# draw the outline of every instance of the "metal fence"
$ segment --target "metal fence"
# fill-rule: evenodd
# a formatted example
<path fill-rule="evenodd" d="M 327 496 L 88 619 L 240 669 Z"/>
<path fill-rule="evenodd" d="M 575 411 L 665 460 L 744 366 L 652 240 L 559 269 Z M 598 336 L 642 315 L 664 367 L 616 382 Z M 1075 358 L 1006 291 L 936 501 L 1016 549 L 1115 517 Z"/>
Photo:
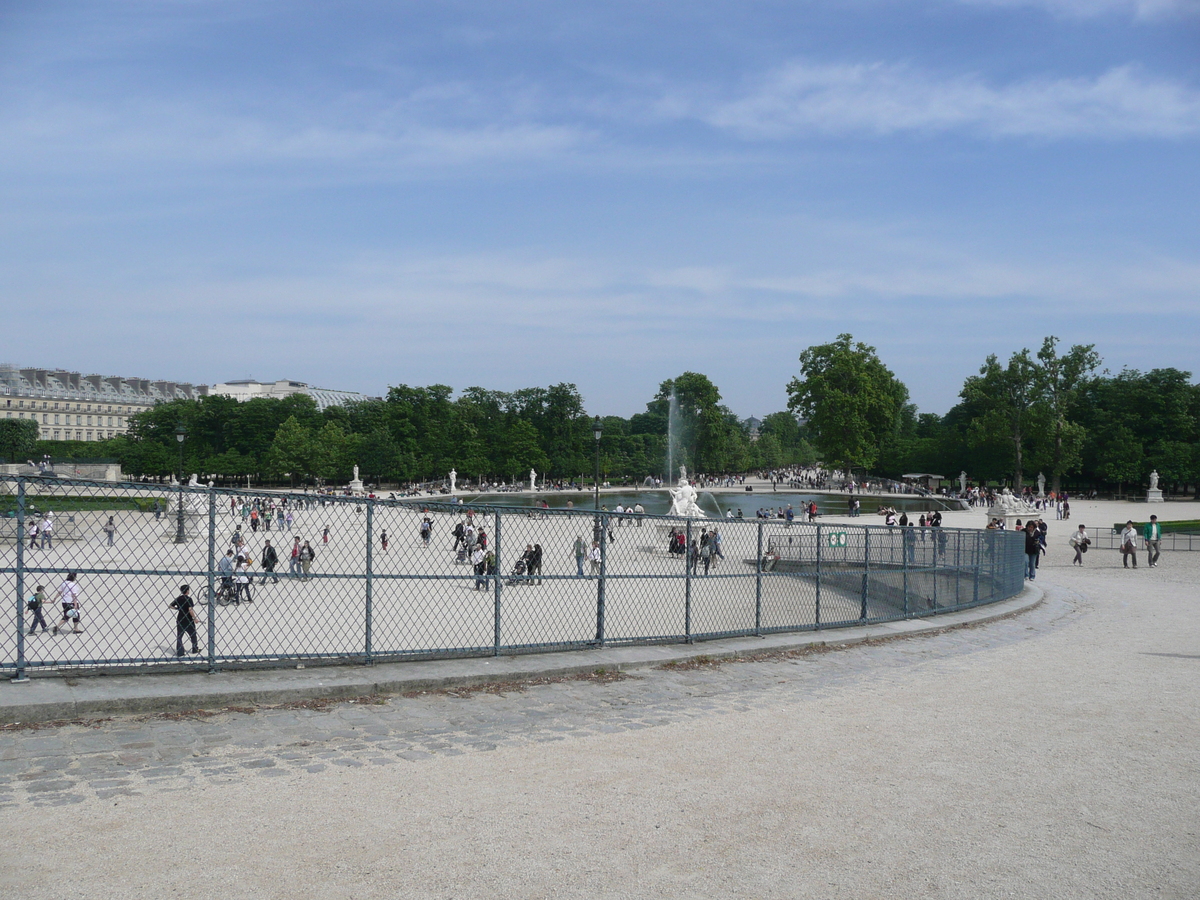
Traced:
<path fill-rule="evenodd" d="M 1200 533 L 1182 532 L 1165 532 L 1161 534 L 1160 551 L 1200 551 Z M 1092 541 L 1092 549 L 1119 549 L 1121 545 L 1121 530 L 1111 529 L 1095 529 L 1089 535 Z M 1139 526 L 1138 531 L 1138 549 L 1145 549 L 1145 544 L 1142 538 L 1142 530 Z"/>
<path fill-rule="evenodd" d="M 682 519 L 574 510 L 538 510 L 185 487 L 170 487 L 0 476 L 0 588 L 15 604 L 15 621 L 0 633 L 0 667 L 23 677 L 27 671 L 183 666 L 205 669 L 327 660 L 368 663 L 374 660 L 505 654 L 638 643 L 679 642 L 821 628 L 922 616 L 1002 600 L 1023 590 L 1023 537 L 996 531 L 796 523 L 790 527 L 774 520 Z M 195 603 L 196 643 L 171 604 L 187 582 Z M 78 592 L 78 618 L 60 602 L 70 574 Z M 45 599 L 40 621 L 27 603 L 41 586 Z"/>

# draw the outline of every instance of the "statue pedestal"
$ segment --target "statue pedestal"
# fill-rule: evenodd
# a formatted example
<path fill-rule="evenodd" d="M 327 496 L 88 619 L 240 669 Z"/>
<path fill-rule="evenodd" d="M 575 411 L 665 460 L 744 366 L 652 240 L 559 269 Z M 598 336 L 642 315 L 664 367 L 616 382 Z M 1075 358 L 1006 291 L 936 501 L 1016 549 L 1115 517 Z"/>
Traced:
<path fill-rule="evenodd" d="M 988 510 L 986 524 L 990 524 L 994 519 L 1004 523 L 1005 530 L 1011 531 L 1015 530 L 1015 524 L 1017 520 L 1021 520 L 1023 524 L 1029 519 L 1037 515 L 1032 512 L 1020 512 L 1005 508 L 993 507 Z"/>
<path fill-rule="evenodd" d="M 365 487 L 363 483 L 360 479 L 354 479 L 348 484 L 348 488 L 352 493 L 357 494 L 365 493 Z"/>
<path fill-rule="evenodd" d="M 1165 502 L 1162 493 L 1161 489 L 1152 489 L 1147 491 L 1146 503 L 1160 503 Z"/>

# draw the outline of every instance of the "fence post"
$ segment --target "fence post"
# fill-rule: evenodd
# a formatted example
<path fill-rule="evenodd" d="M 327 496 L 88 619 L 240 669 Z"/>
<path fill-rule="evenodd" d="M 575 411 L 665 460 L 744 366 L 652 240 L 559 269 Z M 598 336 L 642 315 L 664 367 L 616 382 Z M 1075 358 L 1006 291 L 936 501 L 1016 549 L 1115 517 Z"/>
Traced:
<path fill-rule="evenodd" d="M 954 533 L 955 543 L 955 607 L 961 606 L 960 585 L 961 587 L 961 553 L 962 531 L 959 530 Z"/>
<path fill-rule="evenodd" d="M 761 636 L 762 588 L 763 571 L 762 567 L 763 551 L 763 525 L 760 520 L 756 525 L 757 533 L 756 576 L 755 632 L 756 636 Z"/>
<path fill-rule="evenodd" d="M 209 488 L 207 567 L 206 583 L 207 591 L 207 619 L 208 669 L 210 675 L 216 671 L 215 634 L 216 630 L 215 601 L 216 531 L 216 495 L 213 488 Z"/>
<path fill-rule="evenodd" d="M 494 569 L 494 616 L 493 655 L 498 656 L 500 652 L 502 629 L 502 571 L 500 554 L 501 544 L 501 511 L 495 510 L 494 515 L 493 553 L 495 558 Z M 485 578 L 486 574 L 486 560 L 485 562 Z"/>
<path fill-rule="evenodd" d="M 909 525 L 901 528 L 903 587 L 903 599 L 902 614 L 906 619 L 909 614 L 909 553 L 913 549 L 915 536 L 913 532 L 914 526 L 910 523 Z"/>
<path fill-rule="evenodd" d="M 982 535 L 986 532 L 976 532 L 975 543 L 975 563 L 973 569 L 973 604 L 979 603 L 979 587 L 980 571 L 982 564 Z"/>
<path fill-rule="evenodd" d="M 821 628 L 821 600 L 823 573 L 823 550 L 822 529 L 822 525 L 817 525 L 816 564 L 816 594 L 814 614 L 814 626 L 817 630 Z"/>
<path fill-rule="evenodd" d="M 693 559 L 692 554 L 692 520 L 687 518 L 685 528 L 685 552 L 684 556 L 685 562 L 685 639 L 686 643 L 692 643 L 691 632 L 691 600 Z"/>
<path fill-rule="evenodd" d="M 18 477 L 17 499 L 16 562 L 16 595 L 17 661 L 16 675 L 13 681 L 17 683 L 27 682 L 25 653 L 24 628 L 24 523 L 25 515 L 25 478 Z"/>
<path fill-rule="evenodd" d="M 597 587 L 596 641 L 602 647 L 605 641 L 606 585 L 607 525 L 604 519 L 597 513 L 594 517 L 593 536 L 598 530 L 601 556 Z"/>
<path fill-rule="evenodd" d="M 868 606 L 870 559 L 870 527 L 868 526 L 864 531 L 864 570 L 862 578 L 861 591 L 861 603 L 860 620 L 864 620 L 867 618 Z"/>
<path fill-rule="evenodd" d="M 365 570 L 365 602 L 364 615 L 365 621 L 364 650 L 365 664 L 372 665 L 373 639 L 373 558 L 374 536 L 373 520 L 375 504 L 375 499 L 367 498 L 366 503 L 366 547 Z"/>

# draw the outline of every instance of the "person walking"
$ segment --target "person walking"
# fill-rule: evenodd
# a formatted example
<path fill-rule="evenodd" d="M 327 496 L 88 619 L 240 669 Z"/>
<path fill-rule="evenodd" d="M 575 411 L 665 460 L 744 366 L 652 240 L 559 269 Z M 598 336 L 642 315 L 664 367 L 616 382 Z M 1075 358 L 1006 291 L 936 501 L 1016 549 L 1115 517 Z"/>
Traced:
<path fill-rule="evenodd" d="M 60 629 L 64 630 L 68 622 L 72 623 L 72 633 L 78 633 L 82 632 L 81 623 L 81 612 L 80 589 L 75 572 L 69 572 L 59 587 L 60 600 L 62 608 L 62 619 L 52 630 L 52 634 L 58 634 Z"/>
<path fill-rule="evenodd" d="M 1069 544 L 1075 549 L 1075 556 L 1072 565 L 1083 566 L 1083 555 L 1090 544 L 1090 539 L 1086 532 L 1084 524 L 1080 524 L 1077 531 L 1069 538 Z"/>
<path fill-rule="evenodd" d="M 183 638 L 185 634 L 190 638 L 192 654 L 199 653 L 196 623 L 194 611 L 194 602 L 190 596 L 190 586 L 186 584 L 181 584 L 179 596 L 169 604 L 169 608 L 176 611 L 176 656 L 181 657 L 185 655 L 184 651 Z"/>
<path fill-rule="evenodd" d="M 107 546 L 111 547 L 114 546 L 114 540 L 116 529 L 114 517 L 110 516 L 102 529 L 107 537 Z"/>
<path fill-rule="evenodd" d="M 1132 520 L 1128 520 L 1126 526 L 1121 535 L 1121 547 L 1123 558 L 1123 567 L 1129 568 L 1130 559 L 1132 559 L 1133 569 L 1137 569 L 1137 533 Z"/>
<path fill-rule="evenodd" d="M 322 542 L 327 545 L 329 541 L 330 537 L 330 530 L 328 526 L 325 526 L 323 530 Z"/>
<path fill-rule="evenodd" d="M 262 559 L 262 576 L 260 581 L 260 585 L 265 585 L 269 573 L 275 585 L 279 583 L 279 578 L 275 570 L 278 563 L 278 555 L 269 538 L 265 543 Z"/>
<path fill-rule="evenodd" d="M 305 541 L 299 551 L 299 559 L 302 572 L 302 580 L 308 582 L 311 578 L 311 568 L 316 555 L 309 542 Z"/>
<path fill-rule="evenodd" d="M 388 548 L 388 536 L 386 530 L 381 530 L 380 539 L 382 552 L 386 552 Z"/>
<path fill-rule="evenodd" d="M 46 599 L 46 597 L 43 585 L 38 585 L 34 594 L 27 602 L 26 606 L 27 610 L 33 613 L 33 621 L 29 628 L 28 634 L 33 635 L 40 624 L 43 634 L 48 630 L 48 626 L 45 620 L 42 612 Z"/>
<path fill-rule="evenodd" d="M 30 537 L 28 549 L 32 550 L 37 549 L 37 545 L 39 533 L 38 523 L 35 520 L 31 525 L 29 532 Z"/>
<path fill-rule="evenodd" d="M 301 546 L 299 537 L 294 535 L 293 542 L 293 546 L 291 549 L 289 563 L 289 577 L 297 577 L 301 574 L 300 557 Z"/>
<path fill-rule="evenodd" d="M 478 591 L 486 588 L 487 584 L 486 571 L 486 556 L 485 552 L 481 546 L 476 545 L 471 556 L 471 561 L 475 576 L 474 590 Z"/>
<path fill-rule="evenodd" d="M 580 535 L 577 535 L 573 547 L 573 551 L 577 569 L 577 577 L 584 577 L 583 564 L 587 554 L 587 549 Z"/>
<path fill-rule="evenodd" d="M 598 577 L 600 573 L 602 557 L 599 540 L 594 540 L 589 552 L 589 558 L 591 569 L 591 576 Z"/>
<path fill-rule="evenodd" d="M 542 583 L 542 571 L 543 549 L 539 543 L 535 543 L 533 547 L 533 551 L 529 562 L 528 573 L 531 578 L 536 577 L 536 584 L 540 586 Z"/>
<path fill-rule="evenodd" d="M 1144 530 L 1143 536 L 1145 541 L 1148 562 L 1150 567 L 1156 567 L 1160 556 L 1161 530 L 1156 515 L 1152 515 Z"/>
<path fill-rule="evenodd" d="M 420 536 L 424 546 L 427 548 L 430 546 L 432 529 L 432 519 L 425 514 L 420 525 Z"/>
<path fill-rule="evenodd" d="M 47 549 L 52 549 L 53 525 L 53 520 L 49 511 L 43 517 L 38 527 L 40 539 L 40 548 L 44 550 Z"/>
<path fill-rule="evenodd" d="M 253 582 L 253 576 L 250 568 L 252 561 L 248 555 L 238 554 L 235 575 L 235 603 L 242 601 L 248 603 L 252 602 L 251 586 Z"/>
<path fill-rule="evenodd" d="M 701 540 L 701 545 L 699 549 L 699 555 L 703 562 L 705 576 L 709 575 L 712 558 L 712 549 L 711 542 L 708 538 L 707 534 L 703 534 Z"/>
<path fill-rule="evenodd" d="M 1036 580 L 1037 564 L 1041 550 L 1036 524 L 1032 519 L 1026 525 L 1024 532 L 1026 563 L 1026 579 L 1031 580 Z"/>

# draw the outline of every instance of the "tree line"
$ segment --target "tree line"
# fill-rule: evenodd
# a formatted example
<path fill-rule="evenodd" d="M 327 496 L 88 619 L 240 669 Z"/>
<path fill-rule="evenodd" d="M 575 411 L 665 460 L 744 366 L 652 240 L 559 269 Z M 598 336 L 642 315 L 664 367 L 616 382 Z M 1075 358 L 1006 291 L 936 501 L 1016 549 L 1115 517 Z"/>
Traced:
<path fill-rule="evenodd" d="M 1011 484 L 1018 492 L 1037 472 L 1045 473 L 1052 491 L 1067 487 L 1121 490 L 1146 484 L 1153 469 L 1158 471 L 1161 484 L 1178 493 L 1200 484 L 1200 385 L 1192 383 L 1192 373 L 1174 369 L 1098 371 L 1103 363 L 1093 345 L 1076 345 L 1064 350 L 1056 336 L 1046 336 L 1038 350 L 1018 349 L 1004 362 L 996 353 L 988 356 L 977 373 L 965 378 L 957 404 L 944 415 L 918 412 L 905 387 L 877 356 L 876 350 L 843 333 L 832 343 L 808 348 L 800 357 L 801 374 L 789 384 L 790 409 L 804 418 L 807 434 L 827 464 L 837 468 L 870 470 L 889 477 L 918 472 L 955 477 L 963 470 L 977 484 Z"/>
<path fill-rule="evenodd" d="M 1019 349 L 1004 361 L 994 353 L 963 383 L 957 404 L 944 415 L 918 412 L 905 386 L 870 347 L 843 333 L 835 341 L 806 348 L 799 357 L 799 374 L 787 384 L 788 408 L 766 416 L 755 430 L 721 402 L 720 389 L 704 374 L 687 372 L 663 382 L 640 414 L 601 417 L 600 467 L 604 479 L 633 480 L 666 475 L 668 457 L 694 471 L 715 474 L 822 464 L 828 468 L 895 478 L 914 471 L 954 477 L 961 471 L 980 484 L 1010 484 L 1018 490 L 1039 471 L 1046 474 L 1051 489 L 1141 486 L 1156 469 L 1164 486 L 1177 492 L 1200 483 L 1200 388 L 1189 373 L 1172 368 L 1108 372 L 1092 344 L 1061 348 L 1058 337 L 1047 336 L 1037 350 Z M 503 392 L 472 386 L 458 393 L 447 385 L 391 386 L 385 398 L 319 410 L 308 395 L 240 402 L 221 396 L 165 403 L 132 417 L 128 434 L 102 442 L 38 442 L 36 424 L 27 420 L 0 420 L 0 453 L 12 461 L 35 457 L 116 459 L 131 475 L 168 476 L 181 470 L 176 428 L 185 427 L 182 470 L 222 479 L 282 483 L 346 483 L 355 464 L 370 481 L 400 484 L 440 481 L 454 468 L 462 481 L 514 482 L 524 479 L 531 468 L 550 480 L 591 480 L 594 463 L 594 424 L 574 384 Z"/>
<path fill-rule="evenodd" d="M 42 442 L 8 450 L 10 457 L 112 458 L 130 475 L 159 477 L 192 472 L 231 481 L 345 484 L 356 464 L 367 481 L 398 484 L 438 482 L 454 469 L 461 481 L 510 483 L 526 479 L 530 468 L 552 480 L 591 480 L 595 463 L 594 416 L 589 416 L 575 384 L 559 384 L 504 393 L 471 386 L 457 394 L 447 385 L 390 387 L 386 398 L 318 409 L 311 396 L 299 393 L 283 399 L 259 398 L 240 403 L 224 395 L 163 403 L 132 417 L 127 435 L 100 442 Z M 694 471 L 723 472 L 812 463 L 816 457 L 794 416 L 784 410 L 767 417 L 758 436 L 721 402 L 720 392 L 705 375 L 685 373 L 663 383 L 643 414 L 601 417 L 600 464 L 602 478 L 633 479 L 666 475 L 669 433 L 676 434 L 673 459 Z M 678 402 L 673 430 L 670 421 L 670 396 Z M 181 446 L 175 439 L 180 425 L 187 435 Z"/>

